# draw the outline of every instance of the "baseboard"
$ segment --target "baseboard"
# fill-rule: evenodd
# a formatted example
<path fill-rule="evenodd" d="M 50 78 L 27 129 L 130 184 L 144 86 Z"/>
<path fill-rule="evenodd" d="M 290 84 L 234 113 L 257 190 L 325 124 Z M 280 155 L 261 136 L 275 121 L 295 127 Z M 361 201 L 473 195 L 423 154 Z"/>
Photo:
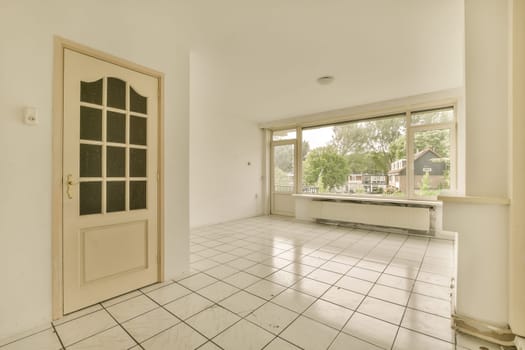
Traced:
<path fill-rule="evenodd" d="M 455 314 L 452 315 L 453 321 L 453 327 L 456 331 L 476 337 L 484 340 L 490 342 L 504 346 L 515 346 L 515 338 L 518 338 L 512 333 L 511 328 L 492 325 L 482 321 Z"/>

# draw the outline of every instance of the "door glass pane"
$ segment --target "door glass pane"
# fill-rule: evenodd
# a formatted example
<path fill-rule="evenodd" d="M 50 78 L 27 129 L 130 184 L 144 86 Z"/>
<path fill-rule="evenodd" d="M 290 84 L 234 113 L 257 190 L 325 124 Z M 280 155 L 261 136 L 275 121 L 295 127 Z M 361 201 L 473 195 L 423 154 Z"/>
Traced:
<path fill-rule="evenodd" d="M 88 143 L 81 141 L 79 158 L 80 178 L 103 178 L 98 181 L 80 182 L 79 187 L 80 215 L 101 213 L 105 201 L 105 213 L 125 211 L 128 206 L 126 201 L 129 201 L 129 209 L 145 209 L 147 205 L 147 181 L 143 180 L 130 181 L 123 179 L 114 179 L 127 177 L 142 178 L 147 178 L 147 150 L 142 148 L 130 148 L 127 143 L 140 146 L 147 146 L 147 117 L 136 115 L 126 116 L 130 112 L 147 114 L 147 97 L 141 95 L 130 86 L 127 92 L 127 82 L 115 77 L 109 77 L 105 80 L 101 79 L 94 82 L 81 82 L 80 101 L 100 105 L 104 103 L 109 107 L 122 110 L 122 112 L 111 110 L 106 111 L 106 120 L 103 126 L 103 110 L 86 106 L 80 106 L 80 140 L 97 141 Z M 107 145 L 106 142 L 122 144 L 121 147 L 114 145 Z M 106 167 L 103 173 L 103 159 Z M 104 88 L 104 80 L 108 86 Z M 104 99 L 104 90 L 106 94 Z"/>
<path fill-rule="evenodd" d="M 130 181 L 130 210 L 142 209 L 146 209 L 147 190 L 146 181 Z"/>
<path fill-rule="evenodd" d="M 108 77 L 107 104 L 107 106 L 121 109 L 125 109 L 126 105 L 126 98 L 125 87 L 126 83 L 120 79 Z"/>
<path fill-rule="evenodd" d="M 107 183 L 107 212 L 125 211 L 125 181 L 111 181 Z"/>
<path fill-rule="evenodd" d="M 121 147 L 117 147 L 107 146 L 107 177 L 125 177 L 125 148 Z"/>
<path fill-rule="evenodd" d="M 102 182 L 81 182 L 79 185 L 79 193 L 80 215 L 96 214 L 101 213 Z"/>
<path fill-rule="evenodd" d="M 130 148 L 130 177 L 147 177 L 146 165 L 147 167 L 146 160 L 146 149 L 136 149 Z"/>
<path fill-rule="evenodd" d="M 416 196 L 434 199 L 444 190 L 450 189 L 450 129 L 439 129 L 435 130 L 419 131 L 414 134 L 414 186 L 414 192 Z"/>
<path fill-rule="evenodd" d="M 274 191 L 279 192 L 290 193 L 294 191 L 294 168 L 295 164 L 294 159 L 294 147 L 293 143 L 288 145 L 280 145 L 274 146 Z"/>
<path fill-rule="evenodd" d="M 147 145 L 147 119 L 142 117 L 132 116 L 130 118 L 130 143 L 137 145 Z"/>
<path fill-rule="evenodd" d="M 95 104 L 102 105 L 102 90 L 103 79 L 92 82 L 87 82 L 81 81 L 80 97 L 80 101 Z"/>
<path fill-rule="evenodd" d="M 102 177 L 102 146 L 96 145 L 80 144 L 80 177 Z"/>
<path fill-rule="evenodd" d="M 136 112 L 140 113 L 147 114 L 147 98 L 137 93 L 134 89 L 130 87 L 130 109 L 132 112 Z"/>
<path fill-rule="evenodd" d="M 107 113 L 107 142 L 125 143 L 126 133 L 126 125 L 125 114 L 109 111 Z"/>
<path fill-rule="evenodd" d="M 102 110 L 99 109 L 81 106 L 80 109 L 80 138 L 84 140 L 89 140 L 102 141 Z"/>

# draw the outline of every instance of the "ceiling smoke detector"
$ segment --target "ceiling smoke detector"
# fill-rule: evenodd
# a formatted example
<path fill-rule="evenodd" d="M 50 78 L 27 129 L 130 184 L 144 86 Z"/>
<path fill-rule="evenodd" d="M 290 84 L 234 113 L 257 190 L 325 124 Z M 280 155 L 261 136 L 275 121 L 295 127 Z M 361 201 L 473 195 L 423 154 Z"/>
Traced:
<path fill-rule="evenodd" d="M 334 78 L 333 76 L 322 76 L 317 79 L 317 82 L 321 85 L 327 85 L 333 82 Z"/>

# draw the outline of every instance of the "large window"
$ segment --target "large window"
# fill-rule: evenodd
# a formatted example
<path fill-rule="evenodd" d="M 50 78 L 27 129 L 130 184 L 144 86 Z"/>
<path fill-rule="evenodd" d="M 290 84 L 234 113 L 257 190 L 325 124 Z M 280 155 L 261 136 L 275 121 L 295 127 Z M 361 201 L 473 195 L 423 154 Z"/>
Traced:
<path fill-rule="evenodd" d="M 425 199 L 435 199 L 442 191 L 454 188 L 455 184 L 455 115 L 453 107 L 421 111 L 410 111 L 400 114 L 377 117 L 328 125 L 323 125 L 295 129 L 297 133 L 275 134 L 282 140 L 296 137 L 303 141 L 296 145 L 296 154 L 301 170 L 298 175 L 299 189 L 305 193 Z M 275 163 L 275 168 L 279 175 L 274 173 L 275 179 L 283 178 L 274 185 L 290 186 L 291 176 L 289 160 L 284 167 Z"/>
<path fill-rule="evenodd" d="M 390 184 L 388 174 L 393 164 L 405 158 L 406 140 L 406 115 L 397 115 L 384 118 L 357 121 L 341 124 L 305 129 L 303 131 L 303 140 L 308 146 L 309 150 L 303 162 L 303 188 L 310 188 L 307 192 L 328 193 L 335 193 L 355 195 L 390 195 L 403 196 L 401 189 Z"/>

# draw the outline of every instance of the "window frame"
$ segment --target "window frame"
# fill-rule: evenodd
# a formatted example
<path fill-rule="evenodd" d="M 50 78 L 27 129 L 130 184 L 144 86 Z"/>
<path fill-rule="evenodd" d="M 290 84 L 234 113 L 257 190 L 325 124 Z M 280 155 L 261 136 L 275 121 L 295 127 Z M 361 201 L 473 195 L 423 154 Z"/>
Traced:
<path fill-rule="evenodd" d="M 417 132 L 433 130 L 450 129 L 450 191 L 457 190 L 457 158 L 457 141 L 458 105 L 457 101 L 447 101 L 442 103 L 432 103 L 404 108 L 372 113 L 366 113 L 358 115 L 339 118 L 336 120 L 323 120 L 322 114 L 317 121 L 310 121 L 306 123 L 298 123 L 292 126 L 271 129 L 272 133 L 270 144 L 272 152 L 272 157 L 271 161 L 273 165 L 273 145 L 282 143 L 283 141 L 288 142 L 292 140 L 283 140 L 273 141 L 273 131 L 279 131 L 296 129 L 295 148 L 295 172 L 294 176 L 295 186 L 295 194 L 310 194 L 303 191 L 303 170 L 302 149 L 303 129 L 307 129 L 331 126 L 348 123 L 372 120 L 405 115 L 406 141 L 405 149 L 406 153 L 406 171 L 407 175 L 404 180 L 407 190 L 405 196 L 398 199 L 413 200 L 438 201 L 437 198 L 420 196 L 416 196 L 414 188 L 415 183 L 414 166 L 414 137 Z M 452 109 L 453 115 L 452 121 L 443 123 L 411 125 L 411 118 L 412 114 L 444 109 Z M 351 195 L 341 194 L 336 194 L 346 198 L 380 198 L 386 200 L 393 197 L 385 196 L 374 196 L 355 194 Z M 330 193 L 322 194 L 320 193 L 319 196 L 328 195 L 335 195 Z M 271 185 L 273 191 L 273 182 Z"/>
<path fill-rule="evenodd" d="M 410 176 L 407 175 L 408 186 L 407 199 L 425 200 L 432 201 L 437 201 L 437 199 L 429 196 L 415 196 L 415 189 L 414 160 L 414 150 L 415 134 L 418 132 L 449 129 L 450 133 L 450 191 L 456 190 L 457 186 L 457 130 L 457 106 L 455 105 L 443 106 L 435 108 L 418 109 L 407 112 L 407 152 L 407 172 Z M 417 125 L 411 126 L 411 115 L 415 113 L 428 112 L 435 110 L 440 110 L 447 109 L 451 108 L 453 112 L 453 118 L 451 122 Z"/>
<path fill-rule="evenodd" d="M 273 140 L 273 133 L 277 131 L 290 130 L 294 128 L 286 128 L 282 129 L 278 129 L 272 130 L 272 134 L 270 140 L 270 193 L 272 194 L 276 193 L 281 194 L 297 194 L 299 189 L 298 184 L 297 177 L 299 173 L 298 166 L 299 162 L 297 158 L 298 152 L 298 148 L 297 133 L 295 139 Z M 285 145 L 294 145 L 294 181 L 293 190 L 290 192 L 275 192 L 275 146 L 283 146 Z"/>

